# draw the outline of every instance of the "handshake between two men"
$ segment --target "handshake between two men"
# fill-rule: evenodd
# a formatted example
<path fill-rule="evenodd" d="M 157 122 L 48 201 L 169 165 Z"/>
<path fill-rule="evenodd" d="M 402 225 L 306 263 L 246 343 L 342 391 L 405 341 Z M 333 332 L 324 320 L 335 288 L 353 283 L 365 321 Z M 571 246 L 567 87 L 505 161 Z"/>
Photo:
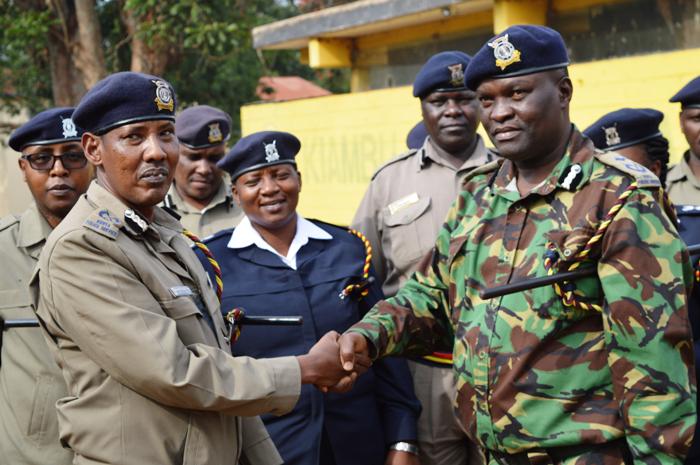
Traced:
<path fill-rule="evenodd" d="M 307 354 L 297 357 L 300 366 L 302 384 L 312 384 L 323 392 L 347 392 L 352 388 L 357 377 L 367 371 L 372 366 L 372 361 L 369 355 L 369 345 L 364 336 L 353 333 L 348 333 L 341 335 L 335 331 L 330 331 L 323 336 L 310 350 Z"/>

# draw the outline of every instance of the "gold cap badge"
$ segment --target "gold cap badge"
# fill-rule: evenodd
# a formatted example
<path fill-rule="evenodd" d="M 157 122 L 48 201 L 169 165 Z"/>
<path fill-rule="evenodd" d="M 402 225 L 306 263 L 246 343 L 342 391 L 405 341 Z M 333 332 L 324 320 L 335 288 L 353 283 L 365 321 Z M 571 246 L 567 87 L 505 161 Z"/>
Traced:
<path fill-rule="evenodd" d="M 488 43 L 488 46 L 494 49 L 494 56 L 496 59 L 496 66 L 503 70 L 510 65 L 517 62 L 520 62 L 521 53 L 508 41 L 508 34 L 498 38 L 493 41 Z"/>
<path fill-rule="evenodd" d="M 154 80 L 153 83 L 157 86 L 156 91 L 156 97 L 154 101 L 157 106 L 159 111 L 165 110 L 174 111 L 174 101 L 171 89 L 166 82 L 159 80 Z"/>
<path fill-rule="evenodd" d="M 464 72 L 462 63 L 456 63 L 458 64 L 451 65 L 447 67 L 451 73 L 450 84 L 454 87 L 464 87 Z"/>
<path fill-rule="evenodd" d="M 223 141 L 223 135 L 220 128 L 220 124 L 217 122 L 208 125 L 209 129 L 208 139 L 211 144 Z"/>

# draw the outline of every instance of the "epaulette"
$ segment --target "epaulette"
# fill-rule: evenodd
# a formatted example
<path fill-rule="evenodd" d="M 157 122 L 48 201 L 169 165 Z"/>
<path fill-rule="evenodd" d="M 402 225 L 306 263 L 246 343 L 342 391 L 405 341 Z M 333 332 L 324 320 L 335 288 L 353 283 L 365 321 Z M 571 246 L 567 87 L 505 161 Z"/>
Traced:
<path fill-rule="evenodd" d="M 324 226 L 329 227 L 332 229 L 338 229 L 344 231 L 349 231 L 350 229 L 349 227 L 328 222 L 316 219 L 311 219 L 307 218 L 307 220 L 312 222 L 320 226 Z"/>
<path fill-rule="evenodd" d="M 486 164 L 476 168 L 469 172 L 465 177 L 463 183 L 463 185 L 475 177 L 480 175 L 485 174 L 491 173 L 498 170 L 503 160 L 499 159 L 500 160 L 495 160 Z"/>
<path fill-rule="evenodd" d="M 405 159 L 409 158 L 418 152 L 421 149 L 409 149 L 408 151 L 404 152 L 381 165 L 376 169 L 371 178 L 372 180 L 384 169 L 389 166 Z"/>
<path fill-rule="evenodd" d="M 661 183 L 657 177 L 649 170 L 645 167 L 631 160 L 616 152 L 605 152 L 596 150 L 593 155 L 601 162 L 609 166 L 613 167 L 634 178 L 639 188 L 661 188 Z"/>
<path fill-rule="evenodd" d="M 224 236 L 230 237 L 234 229 L 235 228 L 228 228 L 217 232 L 202 239 L 202 242 L 205 244 L 209 243 L 220 238 Z"/>
<path fill-rule="evenodd" d="M 0 231 L 4 230 L 15 224 L 19 222 L 19 218 L 14 216 L 15 215 L 9 215 L 2 218 L 0 218 Z"/>
<path fill-rule="evenodd" d="M 83 226 L 111 239 L 116 239 L 120 233 L 120 229 L 123 223 L 120 219 L 106 209 L 100 209 L 92 212 L 84 221 Z"/>
<path fill-rule="evenodd" d="M 162 209 L 163 210 L 174 218 L 179 221 L 181 218 L 181 216 L 171 207 L 167 205 L 165 205 L 161 207 Z"/>

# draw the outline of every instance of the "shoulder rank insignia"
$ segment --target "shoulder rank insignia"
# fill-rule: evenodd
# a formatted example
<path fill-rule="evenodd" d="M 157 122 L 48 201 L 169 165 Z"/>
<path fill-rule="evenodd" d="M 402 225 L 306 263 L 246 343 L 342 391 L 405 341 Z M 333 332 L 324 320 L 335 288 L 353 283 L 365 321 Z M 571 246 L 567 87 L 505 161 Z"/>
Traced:
<path fill-rule="evenodd" d="M 616 145 L 621 143 L 621 139 L 617 130 L 616 126 L 610 126 L 612 127 L 603 128 L 605 135 L 606 144 L 608 147 L 611 146 Z"/>
<path fill-rule="evenodd" d="M 106 209 L 102 209 L 94 212 L 84 221 L 83 226 L 111 239 L 115 239 L 119 234 L 119 229 L 122 225 L 121 220 Z"/>
<path fill-rule="evenodd" d="M 276 140 L 273 140 L 273 142 L 269 144 L 264 144 L 264 146 L 266 157 L 266 161 L 269 163 L 279 160 L 280 156 L 276 147 Z"/>
<path fill-rule="evenodd" d="M 156 97 L 154 101 L 156 104 L 159 111 L 165 110 L 174 111 L 174 101 L 173 97 L 172 92 L 169 86 L 165 81 L 159 80 L 154 80 L 152 81 L 156 86 Z"/>
<path fill-rule="evenodd" d="M 130 229 L 139 234 L 143 234 L 148 228 L 148 224 L 146 220 L 141 217 L 137 212 L 132 209 L 126 209 L 124 214 L 125 222 Z"/>
<path fill-rule="evenodd" d="M 223 135 L 220 128 L 220 123 L 216 122 L 215 123 L 209 124 L 209 128 L 208 141 L 213 144 L 223 141 Z"/>
<path fill-rule="evenodd" d="M 72 119 L 70 118 L 62 119 L 62 132 L 64 138 L 77 137 L 78 133 L 77 134 L 77 129 Z"/>
<path fill-rule="evenodd" d="M 508 33 L 503 36 L 498 38 L 493 41 L 488 43 L 488 46 L 494 49 L 494 56 L 496 59 L 495 65 L 504 71 L 509 65 L 520 61 L 521 54 L 508 40 Z"/>
<path fill-rule="evenodd" d="M 575 164 L 568 166 L 564 171 L 558 181 L 559 185 L 564 189 L 571 191 L 575 190 L 578 185 L 583 177 L 581 164 L 576 163 Z"/>
<path fill-rule="evenodd" d="M 451 65 L 447 67 L 451 73 L 450 84 L 454 87 L 464 87 L 464 72 L 462 63 L 456 63 L 458 64 Z"/>
<path fill-rule="evenodd" d="M 651 188 L 662 187 L 659 179 L 649 170 L 645 167 L 615 152 L 604 152 L 596 151 L 595 155 L 598 160 L 623 172 L 633 177 L 637 182 L 638 188 Z"/>

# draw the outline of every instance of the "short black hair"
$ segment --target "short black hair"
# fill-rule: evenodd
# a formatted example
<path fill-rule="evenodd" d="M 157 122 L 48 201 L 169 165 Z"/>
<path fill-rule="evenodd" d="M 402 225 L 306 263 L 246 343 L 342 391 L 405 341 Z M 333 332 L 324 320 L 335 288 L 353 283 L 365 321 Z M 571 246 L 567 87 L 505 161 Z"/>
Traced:
<path fill-rule="evenodd" d="M 665 185 L 668 170 L 669 156 L 669 143 L 667 139 L 660 135 L 647 140 L 643 142 L 647 156 L 650 162 L 660 161 L 661 171 L 659 175 L 659 179 L 662 185 Z"/>

